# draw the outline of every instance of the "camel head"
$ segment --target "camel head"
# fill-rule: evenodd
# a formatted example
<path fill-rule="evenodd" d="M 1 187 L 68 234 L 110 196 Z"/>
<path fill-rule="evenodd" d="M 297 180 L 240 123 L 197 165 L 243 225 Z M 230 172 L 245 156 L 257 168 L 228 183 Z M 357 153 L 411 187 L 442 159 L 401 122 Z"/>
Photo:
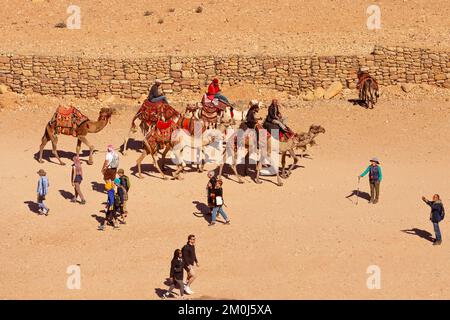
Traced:
<path fill-rule="evenodd" d="M 112 115 L 116 113 L 116 110 L 113 108 L 109 108 L 103 107 L 99 112 L 98 122 L 99 121 L 106 121 L 110 123 L 111 123 L 111 119 Z"/>
<path fill-rule="evenodd" d="M 314 134 L 325 133 L 326 131 L 324 127 L 323 129 L 323 127 L 319 125 L 314 125 L 314 124 L 310 126 L 309 131 L 310 134 Z"/>

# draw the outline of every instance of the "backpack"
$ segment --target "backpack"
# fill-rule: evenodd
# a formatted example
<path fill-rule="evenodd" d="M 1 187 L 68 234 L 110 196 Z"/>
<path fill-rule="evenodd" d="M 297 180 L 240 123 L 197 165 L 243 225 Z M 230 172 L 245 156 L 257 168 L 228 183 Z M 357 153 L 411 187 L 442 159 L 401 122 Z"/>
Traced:
<path fill-rule="evenodd" d="M 126 191 L 128 192 L 131 186 L 130 180 L 128 176 L 123 175 L 121 179 L 121 182 Z"/>
<path fill-rule="evenodd" d="M 445 210 L 443 205 L 441 203 L 441 209 L 442 207 L 441 214 L 441 221 L 444 220 L 445 214 Z"/>
<path fill-rule="evenodd" d="M 370 179 L 372 181 L 378 181 L 379 179 L 379 167 L 377 166 L 370 166 L 369 180 Z"/>
<path fill-rule="evenodd" d="M 117 168 L 119 165 L 119 155 L 115 152 L 114 151 L 112 159 L 109 165 L 111 169 L 112 168 L 114 169 Z"/>

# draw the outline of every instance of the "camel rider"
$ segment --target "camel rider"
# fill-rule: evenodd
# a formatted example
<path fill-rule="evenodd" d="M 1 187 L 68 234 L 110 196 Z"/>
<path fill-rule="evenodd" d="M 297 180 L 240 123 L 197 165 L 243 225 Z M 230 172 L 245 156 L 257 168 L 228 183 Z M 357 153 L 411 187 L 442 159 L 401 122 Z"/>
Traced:
<path fill-rule="evenodd" d="M 167 97 L 160 93 L 159 89 L 162 84 L 162 82 L 160 79 L 156 79 L 154 84 L 153 84 L 151 88 L 147 99 L 151 102 L 155 103 L 160 101 L 164 101 L 167 104 L 169 104 Z"/>
<path fill-rule="evenodd" d="M 216 78 L 215 77 L 208 87 L 208 91 L 207 93 L 208 99 L 212 100 L 215 98 L 216 98 L 224 102 L 229 105 L 230 105 L 230 103 L 226 97 L 222 94 L 219 85 L 219 80 Z"/>
<path fill-rule="evenodd" d="M 245 123 L 248 129 L 254 129 L 256 133 L 256 142 L 258 145 L 259 141 L 259 129 L 257 125 L 258 124 L 258 120 L 262 120 L 262 118 L 256 116 L 260 109 L 261 103 L 256 100 L 252 100 L 249 105 L 250 105 L 250 107 L 247 113 Z"/>
<path fill-rule="evenodd" d="M 282 116 L 279 110 L 279 106 L 278 101 L 279 100 L 273 99 L 271 105 L 270 105 L 268 110 L 268 114 L 265 120 L 264 125 L 265 129 L 269 131 L 273 129 L 279 129 L 285 132 L 289 132 L 289 129 L 283 122 Z"/>
<path fill-rule="evenodd" d="M 366 67 L 362 67 L 358 70 L 357 75 L 358 79 L 357 88 L 359 90 L 361 89 L 364 83 L 367 79 L 371 78 L 375 84 L 378 90 L 378 84 L 376 80 L 372 77 L 370 75 L 368 71 L 370 70 Z"/>

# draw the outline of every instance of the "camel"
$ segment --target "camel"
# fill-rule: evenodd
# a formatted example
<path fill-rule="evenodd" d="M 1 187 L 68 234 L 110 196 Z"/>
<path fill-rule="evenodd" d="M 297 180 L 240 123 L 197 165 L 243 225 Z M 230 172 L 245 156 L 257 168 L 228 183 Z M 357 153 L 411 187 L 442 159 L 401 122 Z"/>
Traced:
<path fill-rule="evenodd" d="M 161 159 L 163 163 L 166 156 L 170 150 L 174 155 L 177 168 L 173 175 L 174 180 L 175 179 L 183 180 L 179 173 L 182 173 L 184 169 L 183 151 L 185 147 L 191 147 L 195 145 L 193 142 L 194 136 L 186 130 L 180 128 L 179 122 L 175 123 L 174 121 L 169 139 L 155 139 L 157 141 L 150 139 L 156 135 L 156 129 L 150 131 L 144 140 L 144 148 L 140 156 L 137 160 L 138 174 L 138 178 L 143 179 L 141 167 L 142 162 L 148 154 L 150 154 L 153 162 L 158 171 L 161 175 L 163 180 L 167 179 L 160 167 L 158 163 L 158 152 L 162 150 Z M 215 141 L 215 136 L 208 140 L 208 135 L 204 135 L 202 133 L 202 139 L 200 149 L 203 154 L 204 147 L 209 145 Z M 202 160 L 202 165 L 198 170 L 202 173 L 204 164 Z"/>
<path fill-rule="evenodd" d="M 74 135 L 77 139 L 76 154 L 79 156 L 81 149 L 81 144 L 83 143 L 88 146 L 90 150 L 88 164 L 91 165 L 93 164 L 93 158 L 94 146 L 90 144 L 86 137 L 88 133 L 97 133 L 104 129 L 110 121 L 111 117 L 115 110 L 108 108 L 102 108 L 99 112 L 99 116 L 97 121 L 92 121 L 88 119 L 84 122 L 78 126 L 74 128 Z M 42 157 L 44 148 L 50 140 L 52 144 L 52 152 L 59 162 L 60 165 L 66 165 L 60 158 L 58 154 L 57 149 L 58 137 L 56 131 L 56 122 L 51 121 L 47 123 L 41 142 L 39 154 L 39 162 L 43 163 Z M 64 133 L 62 134 L 69 135 L 68 133 Z"/>
<path fill-rule="evenodd" d="M 323 133 L 326 131 L 323 127 L 315 125 L 311 125 L 308 133 L 295 134 L 294 137 L 286 141 L 278 141 L 279 151 L 281 155 L 282 170 L 281 177 L 286 178 L 290 175 L 292 170 L 298 162 L 298 157 L 295 152 L 295 149 L 300 148 L 306 150 L 306 145 L 314 143 L 314 139 L 319 133 Z M 264 159 L 268 160 L 270 164 L 277 168 L 276 173 L 278 187 L 283 185 L 278 170 L 278 164 L 272 164 L 273 160 L 270 155 L 272 149 L 273 137 L 268 137 L 267 141 L 262 143 L 263 148 L 268 148 L 264 150 L 257 150 L 264 152 L 259 152 L 259 158 L 257 162 L 256 169 L 257 174 L 255 180 L 255 182 L 259 184 L 263 182 L 260 179 L 260 172 Z M 234 135 L 229 142 L 225 153 L 224 154 L 224 160 L 220 166 L 219 175 L 222 175 L 223 168 L 227 155 L 231 154 L 232 162 L 231 167 L 234 173 L 237 177 L 239 183 L 243 183 L 241 176 L 237 172 L 237 153 L 234 146 L 236 135 Z M 240 143 L 245 149 L 245 174 L 247 176 L 248 162 L 250 151 L 250 139 L 245 139 Z M 288 154 L 295 160 L 289 167 L 286 173 L 286 157 Z M 250 131 L 250 135 L 244 124 L 241 129 L 246 130 L 244 134 L 248 137 L 253 137 L 254 131 Z"/>
<path fill-rule="evenodd" d="M 127 136 L 124 140 L 122 152 L 123 156 L 127 154 L 128 142 L 132 135 L 137 132 L 135 121 L 139 119 L 139 127 L 142 134 L 142 139 L 145 140 L 145 138 L 150 129 L 154 126 L 161 116 L 165 121 L 179 117 L 180 115 L 175 109 L 168 105 L 162 104 L 159 106 L 163 109 L 155 113 L 150 115 L 149 119 L 145 118 L 149 116 L 148 111 L 149 106 L 147 105 L 145 100 L 141 107 L 135 115 L 132 120 L 131 126 Z"/>

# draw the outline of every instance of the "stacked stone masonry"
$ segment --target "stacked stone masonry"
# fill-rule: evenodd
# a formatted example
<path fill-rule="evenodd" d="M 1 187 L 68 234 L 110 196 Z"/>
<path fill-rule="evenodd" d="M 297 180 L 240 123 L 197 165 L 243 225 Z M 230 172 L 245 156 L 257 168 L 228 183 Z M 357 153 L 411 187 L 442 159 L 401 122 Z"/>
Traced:
<path fill-rule="evenodd" d="M 156 57 L 138 60 L 126 59 L 122 60 L 40 56 L 0 55 L 0 84 L 5 84 L 14 92 L 21 93 L 32 91 L 42 94 L 57 95 L 72 95 L 78 97 L 97 97 L 106 93 L 126 98 L 138 98 L 147 93 L 154 79 L 159 78 L 163 80 L 163 88 L 166 93 L 185 91 L 203 92 L 211 78 L 218 77 L 223 84 L 232 85 L 242 83 L 271 88 L 294 94 L 319 87 L 326 88 L 335 81 L 340 81 L 344 87 L 352 88 L 356 87 L 356 72 L 360 66 L 367 66 L 371 74 L 375 76 L 380 85 L 394 85 L 400 83 L 425 83 L 436 86 L 450 88 L 450 52 L 436 52 L 430 49 L 376 46 L 371 54 L 363 56 L 288 56 L 284 57 L 268 56 L 238 56 L 216 57 L 211 56 L 191 57 Z"/>

